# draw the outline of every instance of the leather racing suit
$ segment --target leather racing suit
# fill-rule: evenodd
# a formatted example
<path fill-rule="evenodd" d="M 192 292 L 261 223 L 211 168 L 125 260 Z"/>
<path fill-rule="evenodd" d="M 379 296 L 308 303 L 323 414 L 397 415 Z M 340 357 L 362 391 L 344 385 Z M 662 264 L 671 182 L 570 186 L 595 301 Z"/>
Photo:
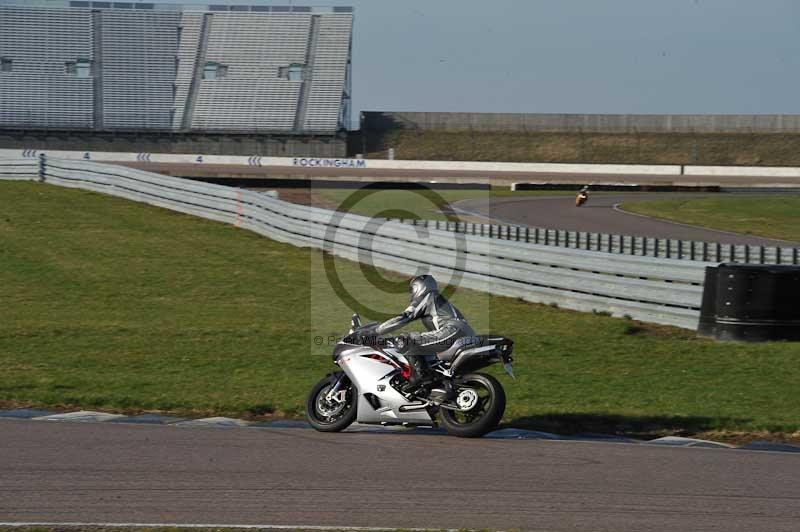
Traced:
<path fill-rule="evenodd" d="M 435 280 L 429 274 L 413 278 L 410 285 L 411 299 L 410 305 L 401 314 L 382 323 L 376 329 L 377 335 L 383 335 L 394 331 L 420 318 L 427 332 L 419 333 L 414 332 L 407 334 L 408 348 L 406 353 L 415 370 L 410 380 L 413 384 L 428 369 L 423 357 L 433 355 L 448 349 L 458 338 L 476 335 L 461 312 L 440 294 Z"/>

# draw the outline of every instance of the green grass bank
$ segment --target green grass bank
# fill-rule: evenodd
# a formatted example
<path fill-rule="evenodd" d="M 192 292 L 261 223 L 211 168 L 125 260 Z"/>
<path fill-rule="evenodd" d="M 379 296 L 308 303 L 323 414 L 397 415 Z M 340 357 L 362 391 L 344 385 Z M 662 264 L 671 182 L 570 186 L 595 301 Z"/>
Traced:
<path fill-rule="evenodd" d="M 189 415 L 222 415 L 260 418 L 301 415 L 306 392 L 317 379 L 333 369 L 327 345 L 316 345 L 314 338 L 344 333 L 351 312 L 334 294 L 319 268 L 321 252 L 281 244 L 237 228 L 89 192 L 25 182 L 1 182 L 0 195 L 0 406 L 76 407 L 125 412 L 158 411 Z M 696 338 L 692 332 L 595 314 L 575 312 L 459 289 L 452 298 L 479 330 L 506 334 L 516 340 L 516 382 L 502 377 L 510 398 L 505 423 L 560 432 L 602 431 L 638 436 L 717 433 L 725 437 L 770 437 L 786 439 L 800 438 L 800 397 L 794 392 L 800 377 L 800 345 L 788 343 L 757 344 L 717 343 Z M 358 264 L 337 260 L 335 266 L 345 286 L 365 303 L 380 308 L 404 309 L 407 295 L 381 293 L 367 284 Z M 402 278 L 382 271 L 386 280 L 402 282 Z"/>
<path fill-rule="evenodd" d="M 622 205 L 622 210 L 677 222 L 728 231 L 796 242 L 800 242 L 800 195 L 776 195 L 756 197 L 739 197 L 728 195 L 720 195 L 697 199 L 669 200 L 626 203 Z"/>
<path fill-rule="evenodd" d="M 370 157 L 386 158 L 388 148 L 394 147 L 397 159 L 526 162 L 541 162 L 609 164 L 741 165 L 750 166 L 800 166 L 800 134 L 655 134 L 549 133 L 501 133 L 391 130 L 384 133 L 370 133 L 365 138 L 353 137 L 349 148 L 352 153 L 366 152 Z"/>

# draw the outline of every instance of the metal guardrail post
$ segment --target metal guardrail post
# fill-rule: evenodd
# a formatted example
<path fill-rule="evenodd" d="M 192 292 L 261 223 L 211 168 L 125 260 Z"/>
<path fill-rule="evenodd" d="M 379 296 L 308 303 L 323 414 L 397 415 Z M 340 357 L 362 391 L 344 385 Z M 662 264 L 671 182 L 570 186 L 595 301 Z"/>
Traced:
<path fill-rule="evenodd" d="M 735 248 L 734 244 L 730 244 L 729 247 L 729 258 L 730 262 L 736 262 L 736 257 Z"/>
<path fill-rule="evenodd" d="M 798 263 L 798 250 L 797 248 L 793 248 L 792 251 L 792 263 L 795 265 L 799 264 Z"/>
<path fill-rule="evenodd" d="M 750 246 L 749 244 L 745 244 L 744 251 L 744 255 L 745 263 L 750 263 Z"/>
<path fill-rule="evenodd" d="M 659 250 L 660 244 L 660 240 L 657 238 L 654 239 L 654 244 L 653 248 L 654 252 L 654 257 L 657 258 L 659 257 L 660 249 Z"/>
<path fill-rule="evenodd" d="M 46 178 L 46 168 L 47 162 L 45 153 L 41 153 L 39 156 L 39 160 L 38 171 L 39 182 L 45 182 Z"/>
<path fill-rule="evenodd" d="M 709 261 L 708 260 L 708 243 L 704 241 L 702 244 L 702 260 L 705 262 Z"/>
<path fill-rule="evenodd" d="M 528 243 L 530 242 L 530 231 L 528 227 L 526 227 L 525 230 L 525 242 Z"/>
<path fill-rule="evenodd" d="M 721 257 L 722 254 L 721 243 L 717 242 L 716 244 L 715 255 L 715 261 L 718 262 L 722 262 L 722 258 Z"/>
<path fill-rule="evenodd" d="M 765 247 L 763 246 L 759 246 L 759 260 L 760 264 L 764 264 L 765 262 Z"/>
<path fill-rule="evenodd" d="M 678 239 L 677 243 L 678 247 L 677 251 L 678 257 L 679 260 L 683 259 L 683 241 Z"/>
<path fill-rule="evenodd" d="M 775 247 L 776 257 L 776 264 L 778 264 L 778 265 L 782 264 L 782 249 L 779 245 Z"/>
<path fill-rule="evenodd" d="M 690 260 L 695 260 L 695 247 L 696 242 L 694 241 L 690 241 Z"/>

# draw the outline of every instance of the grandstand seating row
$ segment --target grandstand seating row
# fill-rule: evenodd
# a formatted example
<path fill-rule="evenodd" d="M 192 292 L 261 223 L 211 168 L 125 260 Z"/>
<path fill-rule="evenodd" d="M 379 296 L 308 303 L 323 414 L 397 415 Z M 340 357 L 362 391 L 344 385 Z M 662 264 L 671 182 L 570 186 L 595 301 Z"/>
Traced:
<path fill-rule="evenodd" d="M 353 18 L 352 11 L 294 7 L 284 10 L 279 5 L 257 10 L 255 6 L 189 6 L 148 4 L 158 9 L 140 9 L 145 4 L 98 2 L 63 2 L 56 7 L 34 7 L 10 0 L 0 0 L 0 127 L 193 130 L 331 134 L 344 127 Z"/>

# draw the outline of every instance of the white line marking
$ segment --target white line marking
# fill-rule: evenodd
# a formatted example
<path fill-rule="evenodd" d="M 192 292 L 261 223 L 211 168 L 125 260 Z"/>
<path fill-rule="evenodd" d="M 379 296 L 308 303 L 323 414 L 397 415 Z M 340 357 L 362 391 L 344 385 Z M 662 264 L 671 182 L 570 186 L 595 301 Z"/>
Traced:
<path fill-rule="evenodd" d="M 623 207 L 624 202 L 614 203 L 612 207 L 613 210 L 621 214 L 640 217 L 662 223 L 679 226 L 687 228 L 695 229 L 732 236 L 739 237 L 759 239 L 774 242 L 796 245 L 796 242 L 769 238 L 756 235 L 721 230 L 703 226 L 687 224 L 634 212 L 625 210 Z M 770 244 L 763 244 L 766 246 L 770 246 Z"/>
<path fill-rule="evenodd" d="M 456 532 L 463 529 L 442 529 L 395 527 L 367 527 L 307 525 L 280 525 L 256 524 L 252 525 L 234 524 L 191 524 L 169 523 L 116 523 L 94 522 L 0 522 L 0 526 L 15 527 L 46 526 L 79 527 L 104 527 L 127 528 L 185 528 L 189 529 L 208 528 L 243 529 L 299 530 L 306 530 L 333 531 L 338 530 L 375 532 L 382 531 L 408 530 L 418 532 L 439 531 Z"/>

